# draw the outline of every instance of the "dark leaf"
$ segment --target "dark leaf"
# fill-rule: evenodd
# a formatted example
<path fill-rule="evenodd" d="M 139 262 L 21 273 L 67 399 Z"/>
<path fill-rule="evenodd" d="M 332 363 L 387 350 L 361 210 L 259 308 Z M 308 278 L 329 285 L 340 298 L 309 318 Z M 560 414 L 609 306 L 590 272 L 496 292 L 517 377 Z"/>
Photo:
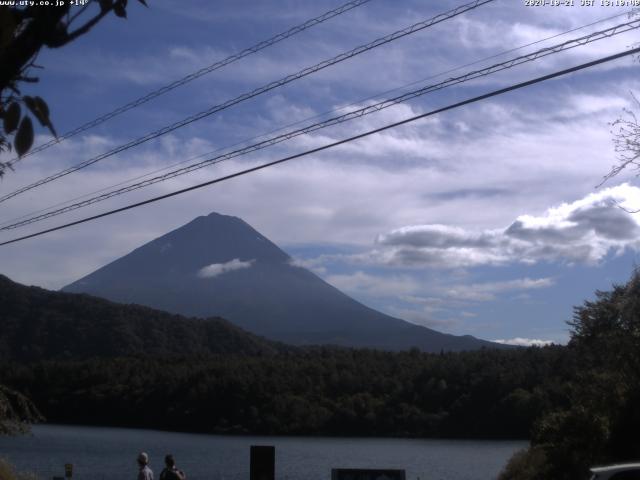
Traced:
<path fill-rule="evenodd" d="M 127 18 L 126 10 L 125 6 L 122 3 L 118 2 L 114 4 L 113 8 L 115 15 L 122 18 Z"/>
<path fill-rule="evenodd" d="M 99 2 L 102 13 L 110 9 L 112 4 L 112 0 L 101 0 Z"/>
<path fill-rule="evenodd" d="M 4 116 L 3 122 L 4 130 L 6 134 L 10 134 L 17 128 L 20 118 L 21 114 L 21 110 L 20 105 L 16 102 L 12 102 L 7 109 Z"/>
<path fill-rule="evenodd" d="M 43 121 L 41 117 L 40 112 L 33 97 L 29 96 L 24 96 L 23 99 L 27 107 L 31 112 L 40 122 L 43 126 L 47 126 L 43 123 Z"/>
<path fill-rule="evenodd" d="M 47 104 L 41 97 L 37 96 L 34 99 L 34 100 L 39 111 L 42 112 L 43 118 L 49 121 L 49 109 Z"/>
<path fill-rule="evenodd" d="M 50 111 L 48 106 L 46 102 L 41 97 L 37 96 L 34 99 L 36 106 L 42 117 L 41 123 L 48 128 L 54 137 L 57 137 L 57 134 L 54 128 L 50 119 Z M 37 118 L 40 120 L 40 117 Z"/>
<path fill-rule="evenodd" d="M 52 123 L 50 122 L 46 125 L 52 135 L 57 138 L 57 133 Z"/>
<path fill-rule="evenodd" d="M 25 95 L 23 98 L 23 100 L 27 106 L 31 109 L 33 105 L 35 108 L 35 102 L 33 97 Z"/>
<path fill-rule="evenodd" d="M 33 125 L 31 120 L 29 116 L 25 116 L 20 123 L 18 131 L 14 139 L 14 144 L 16 152 L 20 158 L 22 156 L 31 148 L 34 138 L 34 134 Z"/>
<path fill-rule="evenodd" d="M 47 103 L 39 96 L 34 97 L 26 96 L 22 98 L 29 109 L 38 120 L 43 127 L 47 127 L 49 129 L 53 136 L 57 137 L 57 134 L 53 126 L 49 117 L 49 109 Z"/>
<path fill-rule="evenodd" d="M 148 5 L 146 1 L 147 0 L 137 0 L 146 7 L 148 7 Z"/>

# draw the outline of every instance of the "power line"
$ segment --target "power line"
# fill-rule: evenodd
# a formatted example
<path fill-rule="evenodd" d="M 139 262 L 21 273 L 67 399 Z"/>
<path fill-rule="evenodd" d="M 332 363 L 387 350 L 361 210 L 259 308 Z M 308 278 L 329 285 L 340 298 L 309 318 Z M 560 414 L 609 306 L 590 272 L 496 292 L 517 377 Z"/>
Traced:
<path fill-rule="evenodd" d="M 127 111 L 137 107 L 168 92 L 188 83 L 196 79 L 273 45 L 315 26 L 371 1 L 372 0 L 353 0 L 323 14 L 291 28 L 272 37 L 225 58 L 162 87 L 111 111 L 33 149 L 20 158 L 14 158 L 7 164 L 12 165 L 22 158 L 35 154 L 76 135 L 101 124 Z"/>
<path fill-rule="evenodd" d="M 165 199 L 244 175 L 332 148 L 350 142 L 357 140 L 431 116 L 500 95 L 598 65 L 602 64 L 640 52 L 640 47 L 632 49 L 585 63 L 503 88 L 478 96 L 418 115 L 341 140 L 299 153 L 215 179 L 176 191 L 122 207 L 89 217 L 0 243 L 0 246 L 7 245 L 98 219 Z"/>
<path fill-rule="evenodd" d="M 478 70 L 409 92 L 311 125 L 276 136 L 259 142 L 170 172 L 63 207 L 0 227 L 0 231 L 18 228 L 66 213 L 127 193 L 189 173 L 209 166 L 263 149 L 305 134 L 310 133 L 371 114 L 429 93 L 518 66 L 554 54 L 640 28 L 640 19 L 621 24 L 552 46 L 548 47 Z"/>
<path fill-rule="evenodd" d="M 47 211 L 57 207 L 61 207 L 81 199 L 89 197 L 126 184 L 170 169 L 212 154 L 265 137 L 311 120 L 344 110 L 348 108 L 379 97 L 383 95 L 399 91 L 422 82 L 443 76 L 487 61 L 496 58 L 578 31 L 623 16 L 629 16 L 632 10 L 602 18 L 593 22 L 547 37 L 473 61 L 427 77 L 357 100 L 343 106 L 293 122 L 255 136 L 189 158 L 129 179 L 121 181 L 108 187 L 72 198 L 68 200 L 1 222 L 0 227 L 10 224 Z"/>
<path fill-rule="evenodd" d="M 398 31 L 346 52 L 290 75 L 203 111 L 188 117 L 180 121 L 150 133 L 144 136 L 80 163 L 0 197 L 0 203 L 32 189 L 50 182 L 96 163 L 102 160 L 178 129 L 242 102 L 277 88 L 368 51 L 398 39 L 417 32 L 488 3 L 495 0 L 474 0 L 474 1 L 458 7 L 424 21 L 417 23 Z"/>

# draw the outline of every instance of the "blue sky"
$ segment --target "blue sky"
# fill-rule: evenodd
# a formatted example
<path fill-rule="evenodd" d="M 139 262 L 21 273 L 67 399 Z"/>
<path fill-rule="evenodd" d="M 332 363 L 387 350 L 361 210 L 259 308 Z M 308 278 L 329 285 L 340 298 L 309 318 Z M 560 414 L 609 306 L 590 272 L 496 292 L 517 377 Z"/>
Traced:
<path fill-rule="evenodd" d="M 290 163 L 103 220 L 0 248 L 1 272 L 22 283 L 58 288 L 197 216 L 214 211 L 239 216 L 329 282 L 368 305 L 407 320 L 447 332 L 522 343 L 568 340 L 566 325 L 574 306 L 629 276 L 637 259 L 640 216 L 623 211 L 640 208 L 640 189 L 631 171 L 595 188 L 616 161 L 610 123 L 634 106 L 631 93 L 639 90 L 637 59 L 628 58 L 446 113 Z M 392 89 L 402 92 L 437 81 L 626 21 L 622 7 L 526 7 L 522 1 L 500 0 L 285 86 L 1 204 L 2 222 L 96 191 L 197 155 L 232 145 L 285 126 L 348 105 L 363 106 Z M 40 53 L 41 82 L 24 90 L 48 100 L 57 131 L 64 132 L 144 94 L 341 4 L 337 1 L 236 1 L 218 2 L 149 0 L 150 9 L 131 1 L 128 19 L 108 18 L 86 36 L 66 48 Z M 1 193 L 9 192 L 170 123 L 463 3 L 373 0 L 367 4 L 193 82 L 81 135 L 22 161 L 0 184 Z M 0 233 L 2 240 L 165 193 L 345 137 L 520 81 L 627 49 L 639 40 L 636 30 L 481 79 L 455 86 L 372 115 L 202 170 L 23 229 Z M 616 15 L 620 16 L 491 60 L 484 58 Z M 49 140 L 44 131 L 35 143 Z M 480 61 L 442 76 L 438 74 Z"/>

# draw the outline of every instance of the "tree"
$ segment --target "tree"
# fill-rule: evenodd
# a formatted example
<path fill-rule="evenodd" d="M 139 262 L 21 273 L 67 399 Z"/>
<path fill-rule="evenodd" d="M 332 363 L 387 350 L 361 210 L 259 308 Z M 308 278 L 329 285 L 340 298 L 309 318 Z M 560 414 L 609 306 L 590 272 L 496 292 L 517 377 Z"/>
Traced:
<path fill-rule="evenodd" d="M 41 68 L 35 63 L 37 55 L 43 47 L 60 48 L 86 34 L 112 11 L 117 17 L 126 18 L 127 0 L 85 0 L 82 6 L 73 7 L 70 1 L 58 2 L 51 1 L 49 5 L 15 6 L 0 6 L 0 116 L 2 123 L 0 130 L 0 152 L 14 149 L 19 159 L 31 148 L 34 137 L 32 116 L 55 137 L 56 133 L 51 120 L 47 104 L 42 97 L 21 95 L 21 85 L 25 83 L 35 83 L 40 80 L 32 73 L 34 69 Z M 10 166 L 12 162 L 0 162 L 0 178 Z M 145 6 L 147 0 L 137 0 Z M 92 12 L 94 4 L 98 10 Z"/>
<path fill-rule="evenodd" d="M 587 477 L 589 467 L 593 465 L 636 460 L 640 454 L 640 442 L 636 436 L 640 426 L 640 413 L 636 407 L 640 402 L 640 271 L 636 271 L 626 285 L 616 285 L 608 292 L 596 292 L 596 301 L 588 301 L 575 309 L 573 320 L 569 323 L 572 328 L 569 350 L 575 358 L 577 370 L 564 386 L 564 406 L 548 412 L 537 421 L 532 436 L 532 445 L 528 451 L 513 458 L 501 476 L 503 480 L 525 480 L 531 478 L 532 466 L 545 474 L 537 478 L 553 478 L 559 480 Z"/>
<path fill-rule="evenodd" d="M 42 416 L 30 400 L 23 395 L 9 388 L 0 385 L 0 435 L 11 435 L 25 432 L 28 428 L 29 424 L 38 421 L 42 420 Z"/>
<path fill-rule="evenodd" d="M 603 183 L 626 169 L 640 169 L 640 124 L 636 115 L 631 109 L 624 109 L 624 115 L 611 124 L 613 128 L 612 132 L 613 136 L 614 149 L 617 156 L 617 164 L 613 166 L 608 174 L 604 178 Z M 636 106 L 640 107 L 640 102 L 635 95 L 631 95 Z"/>
<path fill-rule="evenodd" d="M 86 0 L 82 6 L 72 8 L 71 1 L 57 2 L 51 1 L 49 5 L 12 6 L 0 5 L 0 120 L 0 152 L 14 150 L 20 159 L 31 148 L 34 137 L 32 116 L 45 128 L 56 136 L 46 101 L 38 96 L 29 96 L 21 94 L 21 85 L 40 81 L 32 72 L 36 68 L 35 59 L 43 47 L 60 48 L 74 41 L 88 32 L 111 12 L 122 18 L 126 18 L 127 0 Z M 27 398 L 15 391 L 0 385 L 0 434 L 12 434 L 22 432 L 28 423 L 40 419 L 40 414 Z M 0 162 L 0 178 L 8 168 L 12 168 L 10 162 Z M 146 0 L 137 0 L 145 6 Z M 91 11 L 95 4 L 97 11 Z"/>

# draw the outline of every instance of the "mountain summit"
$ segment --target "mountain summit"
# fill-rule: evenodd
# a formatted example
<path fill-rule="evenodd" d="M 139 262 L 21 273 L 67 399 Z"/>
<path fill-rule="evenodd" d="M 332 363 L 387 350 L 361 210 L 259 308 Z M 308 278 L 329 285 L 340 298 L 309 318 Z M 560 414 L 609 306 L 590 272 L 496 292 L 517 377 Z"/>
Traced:
<path fill-rule="evenodd" d="M 123 303 L 134 303 L 188 316 L 205 317 L 220 316 L 249 331 L 274 339 L 295 344 L 329 344 L 397 350 L 415 347 L 431 352 L 469 350 L 485 346 L 500 347 L 496 344 L 471 337 L 447 335 L 388 316 L 363 305 L 333 287 L 311 272 L 292 263 L 292 258 L 240 218 L 214 213 L 201 217 L 144 245 L 64 288 L 66 292 L 86 293 Z"/>

